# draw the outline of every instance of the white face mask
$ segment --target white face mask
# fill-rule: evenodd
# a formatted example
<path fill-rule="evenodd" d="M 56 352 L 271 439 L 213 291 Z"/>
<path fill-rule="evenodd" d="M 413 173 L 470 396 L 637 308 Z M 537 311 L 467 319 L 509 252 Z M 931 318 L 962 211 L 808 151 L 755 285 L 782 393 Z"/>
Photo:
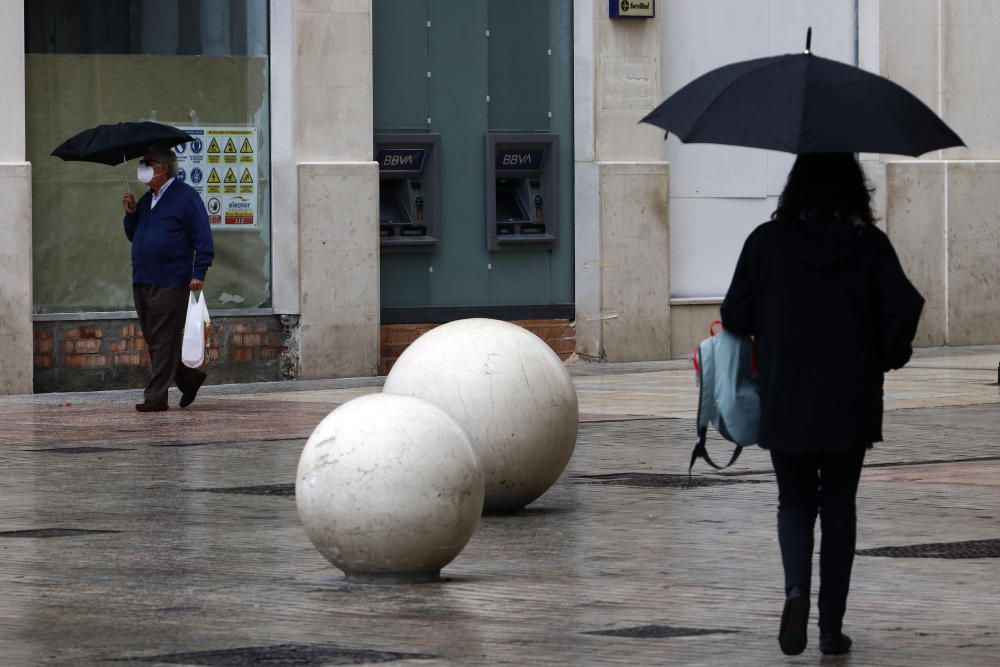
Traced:
<path fill-rule="evenodd" d="M 152 166 L 139 164 L 137 173 L 137 177 L 140 182 L 147 184 L 154 178 L 154 170 Z"/>

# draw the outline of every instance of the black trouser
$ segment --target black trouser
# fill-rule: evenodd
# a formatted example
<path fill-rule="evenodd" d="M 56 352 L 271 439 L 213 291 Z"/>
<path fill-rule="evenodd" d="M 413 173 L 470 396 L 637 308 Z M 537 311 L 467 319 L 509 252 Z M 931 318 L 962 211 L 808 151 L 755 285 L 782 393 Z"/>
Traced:
<path fill-rule="evenodd" d="M 144 392 L 144 399 L 156 402 L 166 402 L 168 389 L 173 381 L 183 394 L 197 389 L 205 375 L 203 371 L 187 367 L 180 361 L 184 328 L 190 291 L 186 288 L 134 284 L 133 289 L 134 301 L 143 335 L 150 355 L 152 374 Z"/>
<path fill-rule="evenodd" d="M 779 488 L 778 533 L 785 576 L 786 594 L 796 587 L 807 594 L 810 590 L 815 520 L 818 512 L 821 519 L 819 625 L 822 632 L 840 632 L 845 611 L 856 544 L 856 493 L 866 449 L 862 447 L 853 452 L 838 455 L 802 456 L 772 451 L 771 455 Z"/>

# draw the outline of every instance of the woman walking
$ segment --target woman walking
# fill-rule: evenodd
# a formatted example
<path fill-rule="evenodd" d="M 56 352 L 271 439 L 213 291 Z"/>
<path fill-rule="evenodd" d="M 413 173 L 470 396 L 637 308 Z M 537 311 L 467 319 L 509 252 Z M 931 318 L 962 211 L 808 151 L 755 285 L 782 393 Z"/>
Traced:
<path fill-rule="evenodd" d="M 861 166 L 852 153 L 804 154 L 796 160 L 771 221 L 759 226 L 746 241 L 722 308 L 723 326 L 733 333 L 755 337 L 762 411 L 759 444 L 770 451 L 779 489 L 778 534 L 784 571 L 786 597 L 779 632 L 779 645 L 786 655 L 800 654 L 806 647 L 810 599 L 814 524 L 818 513 L 821 523 L 819 608 L 820 649 L 825 655 L 848 652 L 852 640 L 841 631 L 855 550 L 856 528 L 855 497 L 866 450 L 881 439 L 883 372 L 900 368 L 909 360 L 923 299 L 906 278 L 887 236 L 875 227 L 869 192 Z"/>

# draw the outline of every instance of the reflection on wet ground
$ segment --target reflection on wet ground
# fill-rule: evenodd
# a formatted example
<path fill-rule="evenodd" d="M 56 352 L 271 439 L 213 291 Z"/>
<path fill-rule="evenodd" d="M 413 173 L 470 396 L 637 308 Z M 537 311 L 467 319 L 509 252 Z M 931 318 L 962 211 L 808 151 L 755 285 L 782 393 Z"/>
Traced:
<path fill-rule="evenodd" d="M 816 640 L 799 659 L 781 657 L 775 637 L 781 605 L 781 580 L 774 526 L 775 488 L 765 452 L 749 448 L 728 476 L 700 472 L 688 483 L 687 460 L 694 442 L 694 379 L 686 362 L 573 366 L 583 412 L 578 449 L 560 483 L 522 514 L 487 516 L 463 554 L 445 570 L 442 583 L 388 587 L 348 584 L 312 547 L 297 521 L 292 483 L 299 452 L 315 424 L 337 404 L 380 388 L 378 379 L 207 387 L 192 408 L 142 416 L 132 410 L 138 391 L 0 398 L 0 663 L 76 665 L 168 664 L 200 665 L 473 664 L 763 665 L 816 663 Z M 1000 388 L 995 383 L 1000 347 L 921 351 L 910 367 L 887 379 L 886 441 L 870 453 L 859 499 L 859 551 L 846 628 L 856 641 L 851 663 L 867 665 L 993 665 L 1000 642 L 1000 550 Z M 728 453 L 727 444 L 714 440 L 709 446 Z"/>

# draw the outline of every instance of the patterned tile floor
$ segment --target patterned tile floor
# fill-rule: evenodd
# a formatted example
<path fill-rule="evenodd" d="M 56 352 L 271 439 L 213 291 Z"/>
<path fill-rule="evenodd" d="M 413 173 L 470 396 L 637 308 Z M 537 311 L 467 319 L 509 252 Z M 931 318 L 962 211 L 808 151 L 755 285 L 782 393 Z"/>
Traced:
<path fill-rule="evenodd" d="M 583 411 L 578 448 L 565 475 L 547 494 L 519 516 L 487 516 L 463 554 L 446 569 L 444 583 L 389 587 L 349 585 L 311 546 L 297 522 L 293 500 L 285 496 L 207 493 L 198 489 L 290 484 L 303 442 L 317 422 L 337 404 L 380 388 L 379 379 L 207 387 L 191 409 L 144 416 L 131 410 L 139 391 L 0 397 L 0 438 L 5 464 L 0 470 L 0 665 L 317 665 L 386 662 L 390 664 L 625 665 L 995 665 L 1000 646 L 1000 555 L 988 542 L 981 558 L 858 557 L 846 628 L 857 642 L 850 658 L 822 659 L 814 644 L 799 658 L 783 658 L 774 640 L 782 596 L 774 521 L 775 490 L 765 451 L 750 449 L 724 480 L 735 483 L 681 488 L 646 483 L 660 475 L 683 475 L 693 438 L 695 391 L 687 362 L 572 366 Z M 1000 388 L 996 384 L 1000 347 L 921 351 L 908 368 L 888 376 L 885 439 L 869 456 L 859 499 L 859 549 L 1000 539 Z M 592 476 L 631 474 L 624 483 Z"/>

